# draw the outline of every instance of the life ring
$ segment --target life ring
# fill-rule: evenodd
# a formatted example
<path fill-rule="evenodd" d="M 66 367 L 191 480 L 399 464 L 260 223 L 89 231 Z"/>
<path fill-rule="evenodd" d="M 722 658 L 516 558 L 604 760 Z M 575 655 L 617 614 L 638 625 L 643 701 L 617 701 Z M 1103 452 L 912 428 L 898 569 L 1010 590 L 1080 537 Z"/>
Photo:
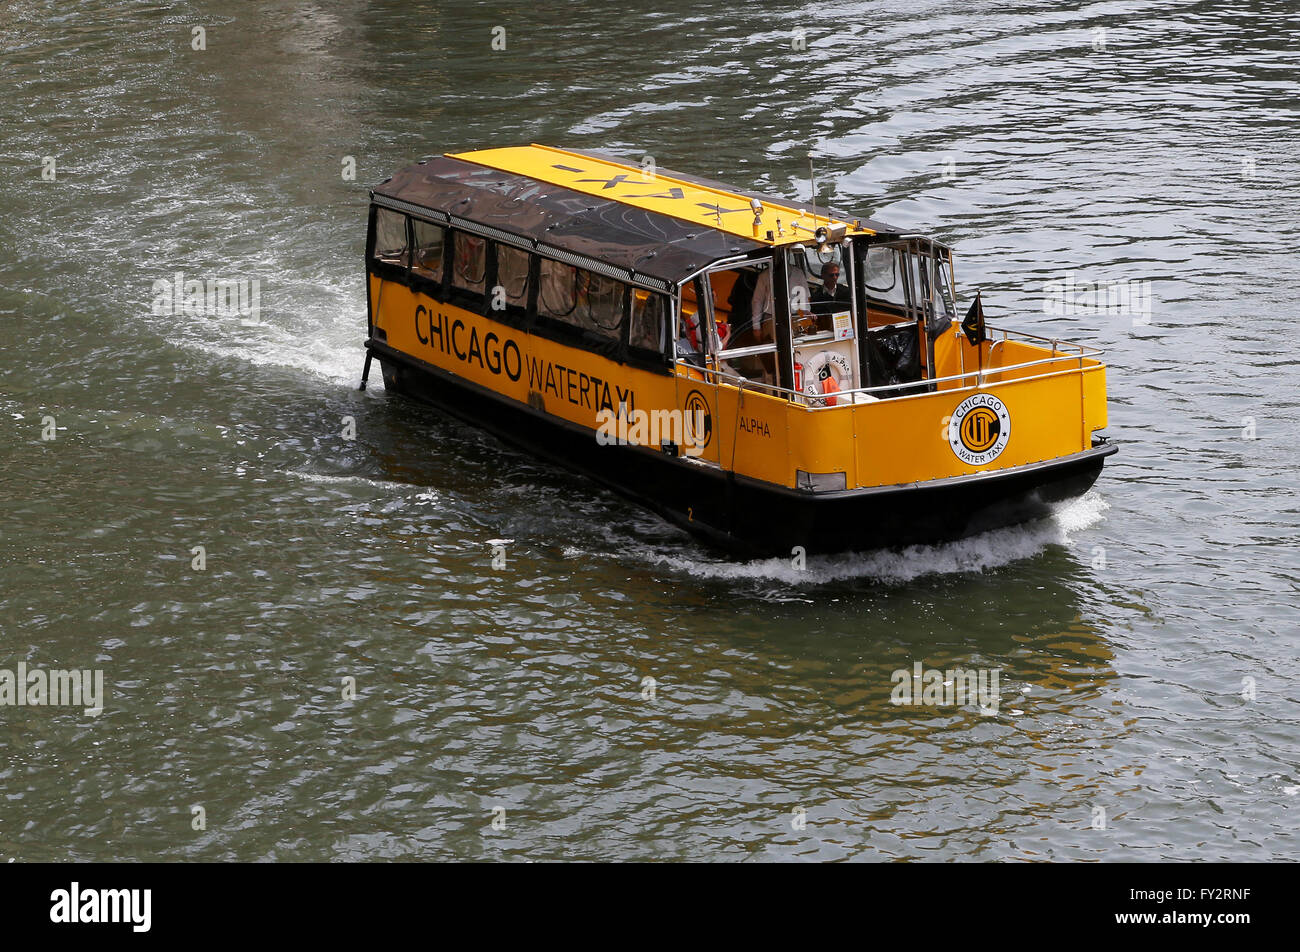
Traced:
<path fill-rule="evenodd" d="M 833 351 L 820 351 L 805 361 L 801 359 L 802 367 L 802 391 L 811 406 L 836 406 L 839 400 L 834 394 L 851 387 L 852 367 L 848 357 Z"/>

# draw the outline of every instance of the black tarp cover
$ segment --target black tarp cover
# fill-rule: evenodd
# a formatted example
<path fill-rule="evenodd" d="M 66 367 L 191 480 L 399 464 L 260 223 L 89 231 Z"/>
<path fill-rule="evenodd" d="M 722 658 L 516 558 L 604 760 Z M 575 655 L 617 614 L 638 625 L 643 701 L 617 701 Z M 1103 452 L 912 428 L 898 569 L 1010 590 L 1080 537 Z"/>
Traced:
<path fill-rule="evenodd" d="M 442 155 L 410 166 L 374 188 L 374 194 L 486 225 L 542 245 L 599 260 L 631 272 L 676 284 L 713 262 L 767 248 L 766 244 L 692 224 L 666 215 Z"/>

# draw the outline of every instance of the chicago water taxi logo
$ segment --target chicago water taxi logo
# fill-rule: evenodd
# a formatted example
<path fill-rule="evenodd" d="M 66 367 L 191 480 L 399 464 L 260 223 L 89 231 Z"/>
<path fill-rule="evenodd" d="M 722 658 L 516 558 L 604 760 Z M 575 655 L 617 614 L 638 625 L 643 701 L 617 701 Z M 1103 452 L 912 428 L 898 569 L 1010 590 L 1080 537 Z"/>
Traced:
<path fill-rule="evenodd" d="M 981 466 L 993 461 L 1003 452 L 1009 440 L 1011 429 L 1010 415 L 1004 403 L 997 397 L 987 393 L 979 393 L 964 399 L 952 413 L 948 428 L 948 440 L 956 456 L 968 465 Z"/>
<path fill-rule="evenodd" d="M 679 454 L 695 458 L 703 454 L 712 437 L 712 419 L 707 399 L 698 391 L 693 391 L 688 395 L 684 410 L 670 409 L 645 410 L 628 408 L 627 403 L 621 403 L 617 412 L 602 408 L 596 415 L 597 426 L 596 439 L 601 446 L 645 446 L 658 448 L 675 456 Z"/>
<path fill-rule="evenodd" d="M 686 442 L 701 452 L 709 445 L 712 435 L 712 421 L 709 403 L 700 391 L 692 389 L 685 403 L 685 418 Z"/>

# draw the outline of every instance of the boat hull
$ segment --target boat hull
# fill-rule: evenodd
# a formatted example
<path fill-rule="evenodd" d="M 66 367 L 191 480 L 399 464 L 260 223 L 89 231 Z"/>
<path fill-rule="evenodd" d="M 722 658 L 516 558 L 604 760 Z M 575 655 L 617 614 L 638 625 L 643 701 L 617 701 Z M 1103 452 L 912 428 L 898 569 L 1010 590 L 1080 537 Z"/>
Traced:
<path fill-rule="evenodd" d="M 1105 458 L 1116 451 L 1114 444 L 1100 443 L 1083 452 L 1026 466 L 912 484 L 829 492 L 801 491 L 746 478 L 706 464 L 641 447 L 600 445 L 591 431 L 502 396 L 371 339 L 366 345 L 381 364 L 386 389 L 438 407 L 530 452 L 581 473 L 665 517 L 713 545 L 739 557 L 789 556 L 800 546 L 809 554 L 855 551 L 944 542 L 1049 515 L 1052 504 L 1084 494 L 1099 477 Z"/>

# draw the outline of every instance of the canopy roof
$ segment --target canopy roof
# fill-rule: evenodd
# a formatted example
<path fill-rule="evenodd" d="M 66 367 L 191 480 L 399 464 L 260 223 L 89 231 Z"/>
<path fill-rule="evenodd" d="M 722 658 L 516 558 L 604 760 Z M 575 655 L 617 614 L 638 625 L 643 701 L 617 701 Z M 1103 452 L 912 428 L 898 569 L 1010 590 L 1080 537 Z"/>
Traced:
<path fill-rule="evenodd" d="M 769 246 L 810 241 L 816 226 L 839 221 L 850 235 L 892 230 L 877 222 L 826 217 L 834 213 L 820 207 L 815 222 L 808 210 L 779 200 L 730 189 L 710 181 L 663 170 L 650 177 L 640 168 L 601 155 L 532 145 L 439 156 L 408 166 L 372 190 L 382 204 L 403 204 L 469 222 L 542 246 L 602 261 L 635 274 L 675 285 L 713 262 L 750 253 Z M 761 223 L 755 227 L 751 197 L 762 202 Z"/>

